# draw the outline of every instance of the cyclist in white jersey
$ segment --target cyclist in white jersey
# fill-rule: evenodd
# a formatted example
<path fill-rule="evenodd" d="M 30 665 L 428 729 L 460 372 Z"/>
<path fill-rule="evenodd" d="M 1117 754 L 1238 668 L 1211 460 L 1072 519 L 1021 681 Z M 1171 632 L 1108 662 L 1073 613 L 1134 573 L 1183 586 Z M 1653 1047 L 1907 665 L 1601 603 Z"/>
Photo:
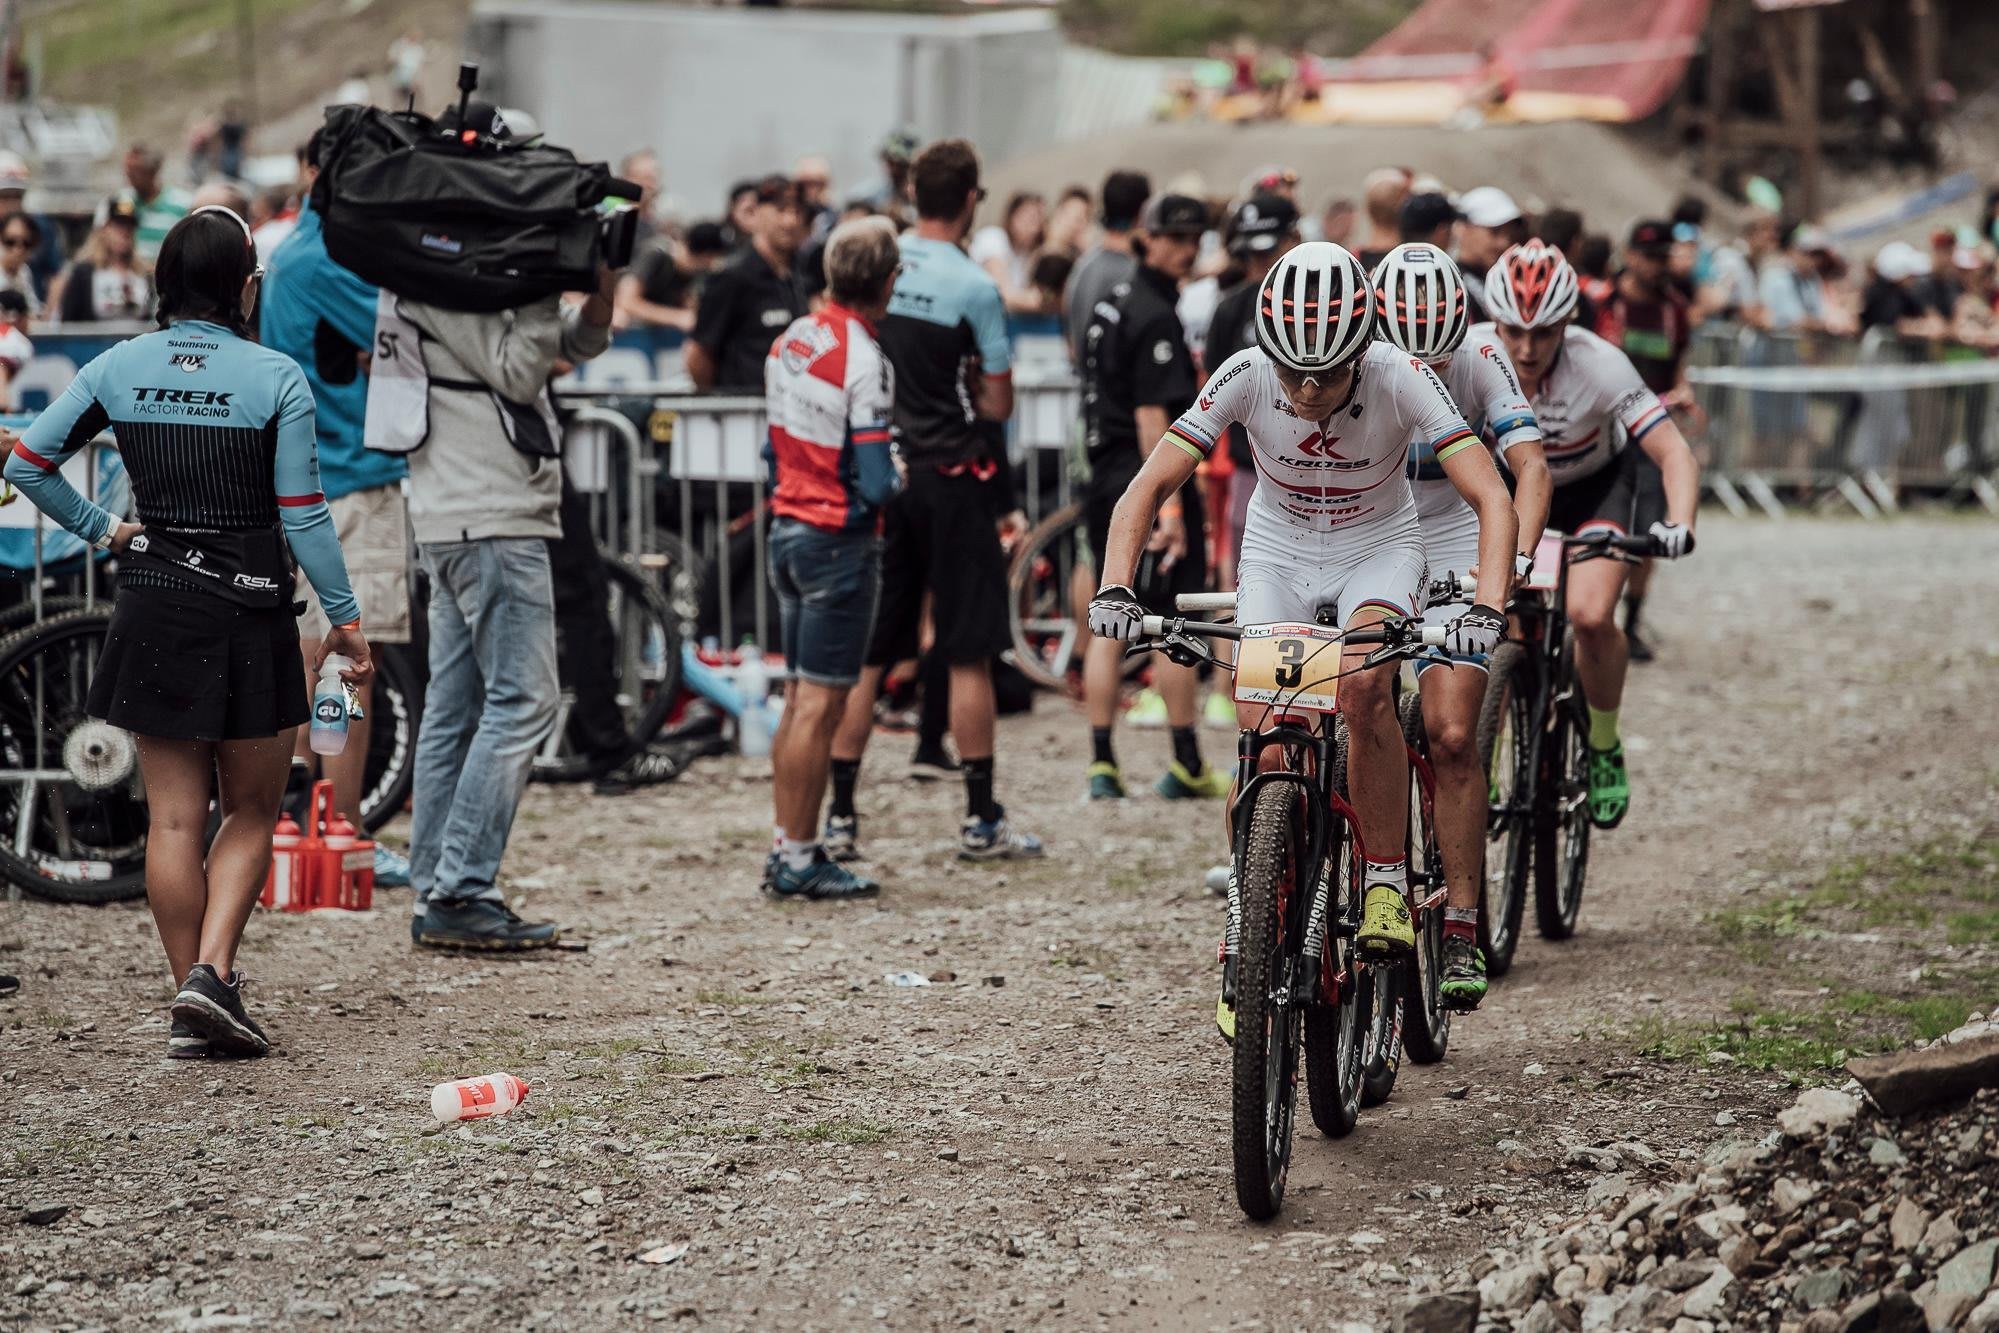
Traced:
<path fill-rule="evenodd" d="M 1437 377 L 1418 359 L 1374 342 L 1375 293 L 1357 259 L 1336 244 L 1315 241 L 1293 249 L 1270 270 L 1259 292 L 1255 323 L 1258 344 L 1218 366 L 1197 400 L 1169 429 L 1164 441 L 1179 447 L 1155 449 L 1115 509 L 1101 573 L 1105 582 L 1090 606 L 1090 628 L 1104 638 L 1134 639 L 1143 611 L 1128 584 L 1160 504 L 1188 479 L 1233 423 L 1245 428 L 1260 481 L 1249 509 L 1238 575 L 1238 623 L 1311 622 L 1320 606 L 1331 605 L 1348 630 L 1419 612 L 1427 576 L 1413 498 L 1403 469 L 1411 436 L 1426 438 L 1486 529 L 1478 603 L 1452 622 L 1450 648 L 1488 653 L 1501 635 L 1516 520 L 1503 484 Z M 1351 736 L 1348 776 L 1364 859 L 1366 892 L 1358 946 L 1377 958 L 1407 953 L 1415 943 L 1406 901 L 1407 758 L 1391 700 L 1392 664 L 1342 678 L 1339 703 Z M 1240 704 L 1237 717 L 1244 728 L 1268 725 L 1268 708 Z M 1341 671 L 1357 669 L 1367 649 L 1346 652 Z M 1264 762 L 1282 762 L 1274 746 Z"/>
<path fill-rule="evenodd" d="M 1494 331 L 1512 358 L 1539 422 L 1555 489 L 1548 526 L 1571 535 L 1597 528 L 1652 535 L 1658 555 L 1671 559 L 1691 553 L 1699 490 L 1699 466 L 1675 423 L 1622 351 L 1570 322 L 1579 294 L 1575 274 L 1559 250 L 1532 241 L 1508 250 L 1486 275 L 1486 303 L 1495 323 L 1473 332 Z M 1590 713 L 1589 814 L 1596 827 L 1614 828 L 1628 812 L 1631 792 L 1617 723 L 1629 660 L 1626 637 L 1613 616 L 1629 570 L 1625 561 L 1599 560 L 1577 565 L 1570 573 L 1566 610 L 1575 635 L 1577 672 Z M 1657 464 L 1663 479 L 1664 514 L 1656 496 L 1639 485 L 1640 450 Z"/>
<path fill-rule="evenodd" d="M 1514 506 L 1520 522 L 1510 570 L 1523 576 L 1546 519 L 1551 489 L 1539 428 L 1504 350 L 1490 333 L 1467 337 L 1468 311 L 1462 276 L 1453 260 L 1436 245 L 1408 242 L 1393 249 L 1375 267 L 1371 278 L 1382 303 L 1381 336 L 1402 351 L 1425 361 L 1441 378 L 1471 429 L 1504 459 L 1515 480 Z M 1477 721 L 1485 693 L 1487 653 L 1465 655 L 1433 650 L 1416 665 L 1424 723 L 1436 785 L 1435 817 L 1447 888 L 1441 994 L 1446 1005 L 1461 1012 L 1477 1008 L 1487 990 L 1485 962 L 1476 944 L 1482 858 L 1488 819 L 1488 791 L 1476 747 Z M 1407 467 L 1430 571 L 1462 574 L 1479 565 L 1481 532 L 1477 515 L 1447 476 L 1428 440 L 1418 434 L 1408 442 Z M 1426 608 L 1425 623 L 1445 624 L 1459 612 L 1452 603 Z"/>

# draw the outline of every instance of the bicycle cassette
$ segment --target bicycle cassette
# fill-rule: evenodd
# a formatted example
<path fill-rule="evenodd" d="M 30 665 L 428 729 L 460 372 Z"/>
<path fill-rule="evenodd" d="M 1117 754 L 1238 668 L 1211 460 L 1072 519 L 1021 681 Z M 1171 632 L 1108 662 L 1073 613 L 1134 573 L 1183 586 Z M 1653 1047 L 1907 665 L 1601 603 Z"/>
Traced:
<path fill-rule="evenodd" d="M 136 745 L 130 733 L 101 720 L 91 719 L 83 722 L 72 731 L 64 743 L 63 756 L 64 765 L 76 783 L 86 791 L 105 791 L 129 781 L 135 771 L 137 758 Z"/>

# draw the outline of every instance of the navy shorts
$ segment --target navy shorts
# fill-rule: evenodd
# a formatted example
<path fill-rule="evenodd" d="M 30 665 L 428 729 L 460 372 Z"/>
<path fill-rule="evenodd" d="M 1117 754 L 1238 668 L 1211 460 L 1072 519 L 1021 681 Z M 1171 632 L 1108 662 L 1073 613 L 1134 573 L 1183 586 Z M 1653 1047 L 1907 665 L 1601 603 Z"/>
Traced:
<path fill-rule="evenodd" d="M 881 539 L 872 532 L 833 532 L 782 516 L 772 523 L 769 540 L 769 576 L 778 600 L 783 654 L 792 677 L 828 687 L 850 686 L 858 680 L 867 654 L 881 588 Z"/>

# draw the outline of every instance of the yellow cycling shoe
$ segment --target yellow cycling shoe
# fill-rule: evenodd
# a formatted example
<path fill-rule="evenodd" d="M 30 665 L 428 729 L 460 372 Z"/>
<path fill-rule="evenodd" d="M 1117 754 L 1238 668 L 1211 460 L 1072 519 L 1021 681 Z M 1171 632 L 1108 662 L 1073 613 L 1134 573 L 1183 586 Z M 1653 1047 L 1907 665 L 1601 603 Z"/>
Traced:
<path fill-rule="evenodd" d="M 1218 997 L 1215 1017 L 1217 1027 L 1226 1043 L 1233 1044 L 1236 1028 L 1236 1016 L 1234 1008 L 1223 998 Z"/>
<path fill-rule="evenodd" d="M 1232 775 L 1211 764 L 1205 765 L 1199 775 L 1191 774 L 1186 767 L 1176 760 L 1171 762 L 1167 771 L 1155 784 L 1155 789 L 1161 797 L 1170 800 L 1193 799 L 1218 799 L 1226 796 L 1232 784 Z"/>
<path fill-rule="evenodd" d="M 1356 945 L 1362 953 L 1374 958 L 1389 958 L 1413 952 L 1415 942 L 1413 924 L 1404 892 L 1398 885 L 1376 884 L 1368 887 L 1365 894 L 1362 923 L 1356 937 Z"/>

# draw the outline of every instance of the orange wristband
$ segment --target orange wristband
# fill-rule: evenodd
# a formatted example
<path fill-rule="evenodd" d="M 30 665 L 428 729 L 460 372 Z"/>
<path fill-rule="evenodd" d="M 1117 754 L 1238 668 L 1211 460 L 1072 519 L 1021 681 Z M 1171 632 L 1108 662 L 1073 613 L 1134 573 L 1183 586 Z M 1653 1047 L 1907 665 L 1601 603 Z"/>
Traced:
<path fill-rule="evenodd" d="M 353 630 L 358 631 L 361 627 L 361 620 L 357 618 L 349 622 L 335 626 L 334 629 L 345 630 Z"/>

